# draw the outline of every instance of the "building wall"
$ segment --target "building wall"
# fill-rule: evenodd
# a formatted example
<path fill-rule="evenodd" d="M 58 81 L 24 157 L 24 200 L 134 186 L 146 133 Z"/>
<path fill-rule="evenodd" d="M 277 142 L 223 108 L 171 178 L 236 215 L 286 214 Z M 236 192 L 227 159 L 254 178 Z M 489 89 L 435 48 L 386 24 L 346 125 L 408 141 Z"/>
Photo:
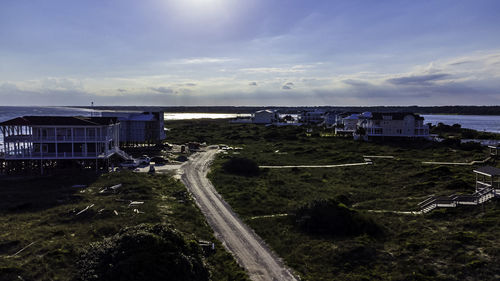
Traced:
<path fill-rule="evenodd" d="M 270 124 L 276 121 L 277 121 L 276 115 L 278 115 L 274 112 L 264 111 L 259 111 L 254 114 L 253 123 L 262 124 Z"/>
<path fill-rule="evenodd" d="M 164 116 L 163 112 L 145 112 L 141 113 L 123 112 L 103 112 L 101 116 L 113 117 L 117 117 L 121 124 L 120 135 L 120 141 L 123 143 L 155 143 L 167 139 L 164 130 Z"/>

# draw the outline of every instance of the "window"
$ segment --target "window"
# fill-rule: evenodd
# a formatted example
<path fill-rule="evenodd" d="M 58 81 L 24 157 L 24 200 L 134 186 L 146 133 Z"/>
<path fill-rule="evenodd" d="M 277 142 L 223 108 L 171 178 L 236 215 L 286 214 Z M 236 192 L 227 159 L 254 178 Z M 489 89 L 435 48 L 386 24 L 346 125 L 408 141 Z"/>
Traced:
<path fill-rule="evenodd" d="M 48 153 L 48 145 L 46 144 L 34 144 L 33 147 L 34 152 L 37 153 Z"/>

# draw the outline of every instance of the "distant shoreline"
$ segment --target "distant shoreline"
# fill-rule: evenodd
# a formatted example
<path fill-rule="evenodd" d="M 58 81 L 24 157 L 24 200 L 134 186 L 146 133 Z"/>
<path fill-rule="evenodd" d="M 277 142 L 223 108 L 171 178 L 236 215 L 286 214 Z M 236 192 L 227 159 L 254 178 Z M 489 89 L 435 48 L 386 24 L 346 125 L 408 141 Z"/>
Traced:
<path fill-rule="evenodd" d="M 421 114 L 458 115 L 500 115 L 500 106 L 306 106 L 302 107 L 294 106 L 207 106 L 96 106 L 92 107 L 88 106 L 66 106 L 73 108 L 79 108 L 101 110 L 126 110 L 149 111 L 162 111 L 174 113 L 252 113 L 258 110 L 265 109 L 278 109 L 285 113 L 291 113 L 304 110 L 313 110 L 315 109 L 329 111 L 349 111 L 362 112 L 366 111 L 377 112 L 413 112 Z"/>

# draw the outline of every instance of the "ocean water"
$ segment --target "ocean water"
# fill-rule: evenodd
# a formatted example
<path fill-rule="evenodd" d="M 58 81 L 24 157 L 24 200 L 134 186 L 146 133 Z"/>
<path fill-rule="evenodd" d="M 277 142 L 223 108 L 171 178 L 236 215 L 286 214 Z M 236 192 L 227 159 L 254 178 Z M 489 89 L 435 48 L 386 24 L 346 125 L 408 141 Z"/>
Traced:
<path fill-rule="evenodd" d="M 424 123 L 431 123 L 436 126 L 440 122 L 447 125 L 460 124 L 463 128 L 467 128 L 472 129 L 479 131 L 484 131 L 496 133 L 500 133 L 500 116 L 494 115 L 495 116 L 487 115 L 422 115 L 424 118 Z"/>
<path fill-rule="evenodd" d="M 222 113 L 165 113 L 164 115 L 164 119 L 167 120 L 180 120 L 201 119 L 224 119 L 240 117 L 249 117 L 252 115 L 250 114 L 242 114 Z"/>

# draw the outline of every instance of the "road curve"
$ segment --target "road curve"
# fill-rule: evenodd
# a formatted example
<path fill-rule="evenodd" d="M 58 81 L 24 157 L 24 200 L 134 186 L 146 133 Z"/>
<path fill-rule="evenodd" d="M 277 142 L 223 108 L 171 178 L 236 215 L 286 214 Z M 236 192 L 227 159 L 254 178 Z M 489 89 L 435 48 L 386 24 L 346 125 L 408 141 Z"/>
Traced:
<path fill-rule="evenodd" d="M 265 281 L 298 280 L 273 252 L 265 245 L 260 237 L 250 228 L 242 222 L 232 210 L 230 206 L 222 199 L 206 176 L 208 172 L 210 164 L 218 150 L 212 148 L 204 152 L 200 152 L 195 154 L 190 157 L 190 161 L 181 166 L 181 180 L 186 186 L 195 198 L 197 204 L 207 219 L 208 222 L 214 231 L 216 236 L 223 244 L 236 258 L 240 265 L 246 269 L 251 279 L 255 281 Z"/>

